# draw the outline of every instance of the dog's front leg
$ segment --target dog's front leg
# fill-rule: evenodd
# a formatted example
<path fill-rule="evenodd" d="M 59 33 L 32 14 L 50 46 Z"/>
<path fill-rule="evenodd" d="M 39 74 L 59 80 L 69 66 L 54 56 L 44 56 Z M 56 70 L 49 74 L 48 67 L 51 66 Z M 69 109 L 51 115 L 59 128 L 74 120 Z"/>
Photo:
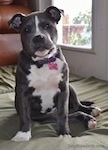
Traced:
<path fill-rule="evenodd" d="M 57 105 L 57 125 L 58 129 L 57 127 L 58 131 L 58 135 L 62 136 L 69 135 L 69 138 L 71 134 L 70 131 L 68 123 L 68 107 L 69 93 L 69 91 L 67 85 L 64 91 L 62 88 L 61 92 L 57 95 L 57 102 L 58 100 Z"/>
<path fill-rule="evenodd" d="M 24 141 L 28 141 L 31 137 L 31 131 L 30 126 L 31 122 L 30 117 L 30 110 L 29 106 L 28 102 L 29 103 L 27 98 L 23 96 L 24 97 L 22 97 L 20 92 L 20 96 L 16 96 L 15 103 L 18 114 L 19 115 L 20 125 L 19 131 L 17 133 L 12 139 L 12 141 L 19 141 L 17 142 Z"/>

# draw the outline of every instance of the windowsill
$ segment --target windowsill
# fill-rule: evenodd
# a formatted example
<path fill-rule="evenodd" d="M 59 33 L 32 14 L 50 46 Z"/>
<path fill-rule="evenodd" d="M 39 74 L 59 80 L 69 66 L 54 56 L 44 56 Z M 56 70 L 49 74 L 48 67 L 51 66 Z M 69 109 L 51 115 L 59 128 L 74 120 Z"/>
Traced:
<path fill-rule="evenodd" d="M 79 52 L 88 53 L 95 54 L 95 52 L 93 48 L 89 48 L 79 47 L 74 46 L 62 45 L 58 45 L 64 50 L 72 51 Z"/>

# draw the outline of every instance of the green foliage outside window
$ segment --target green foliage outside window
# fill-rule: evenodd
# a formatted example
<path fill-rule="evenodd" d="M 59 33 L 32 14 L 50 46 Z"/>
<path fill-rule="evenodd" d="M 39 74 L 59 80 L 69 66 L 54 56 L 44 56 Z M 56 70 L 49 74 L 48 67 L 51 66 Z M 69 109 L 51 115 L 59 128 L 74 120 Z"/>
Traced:
<path fill-rule="evenodd" d="M 70 36 L 70 41 L 72 45 L 87 46 L 91 46 L 91 40 L 92 42 L 91 38 L 92 34 L 91 25 L 91 12 L 87 12 L 83 13 L 80 12 L 78 16 L 73 19 L 73 24 L 76 24 L 76 26 L 79 25 L 84 25 L 84 27 L 83 32 L 79 33 L 72 33 Z"/>

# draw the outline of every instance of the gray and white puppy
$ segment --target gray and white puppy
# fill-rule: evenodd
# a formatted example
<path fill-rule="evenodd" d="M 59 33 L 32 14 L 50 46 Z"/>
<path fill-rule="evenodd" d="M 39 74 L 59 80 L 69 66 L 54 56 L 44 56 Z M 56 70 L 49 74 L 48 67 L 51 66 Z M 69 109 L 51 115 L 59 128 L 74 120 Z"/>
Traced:
<path fill-rule="evenodd" d="M 16 76 L 15 101 L 15 105 L 17 112 L 19 116 L 20 125 L 19 130 L 16 135 L 11 139 L 14 141 L 28 141 L 31 137 L 31 121 L 38 121 L 47 120 L 51 121 L 52 117 L 54 120 L 53 112 L 56 112 L 57 127 L 57 131 L 58 135 L 66 136 L 64 135 L 71 135 L 68 123 L 68 115 L 71 110 L 73 111 L 69 116 L 70 121 L 74 117 L 78 119 L 83 121 L 85 125 L 89 128 L 94 128 L 96 124 L 95 117 L 100 114 L 100 109 L 96 107 L 90 106 L 90 102 L 85 102 L 80 103 L 73 88 L 69 83 L 69 72 L 68 65 L 63 55 L 61 49 L 57 45 L 57 38 L 58 38 L 56 26 L 60 19 L 63 11 L 53 6 L 48 8 L 43 12 L 34 12 L 30 14 L 26 15 L 22 14 L 16 14 L 9 22 L 10 25 L 20 33 L 23 49 L 20 53 L 17 68 Z"/>

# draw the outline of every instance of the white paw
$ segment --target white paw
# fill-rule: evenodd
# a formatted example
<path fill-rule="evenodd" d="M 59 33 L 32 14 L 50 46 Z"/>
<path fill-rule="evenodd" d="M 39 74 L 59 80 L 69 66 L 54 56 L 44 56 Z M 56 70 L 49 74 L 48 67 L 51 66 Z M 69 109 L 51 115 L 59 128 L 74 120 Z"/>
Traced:
<path fill-rule="evenodd" d="M 91 115 L 95 117 L 100 115 L 101 111 L 101 109 L 97 107 L 92 110 Z"/>
<path fill-rule="evenodd" d="M 31 131 L 25 132 L 18 131 L 16 135 L 10 140 L 18 142 L 25 141 L 29 141 L 31 137 Z"/>
<path fill-rule="evenodd" d="M 67 134 L 63 135 L 59 135 L 59 138 L 71 138 L 71 135 Z"/>
<path fill-rule="evenodd" d="M 88 128 L 91 129 L 95 128 L 97 124 L 97 122 L 92 119 L 88 122 Z"/>

